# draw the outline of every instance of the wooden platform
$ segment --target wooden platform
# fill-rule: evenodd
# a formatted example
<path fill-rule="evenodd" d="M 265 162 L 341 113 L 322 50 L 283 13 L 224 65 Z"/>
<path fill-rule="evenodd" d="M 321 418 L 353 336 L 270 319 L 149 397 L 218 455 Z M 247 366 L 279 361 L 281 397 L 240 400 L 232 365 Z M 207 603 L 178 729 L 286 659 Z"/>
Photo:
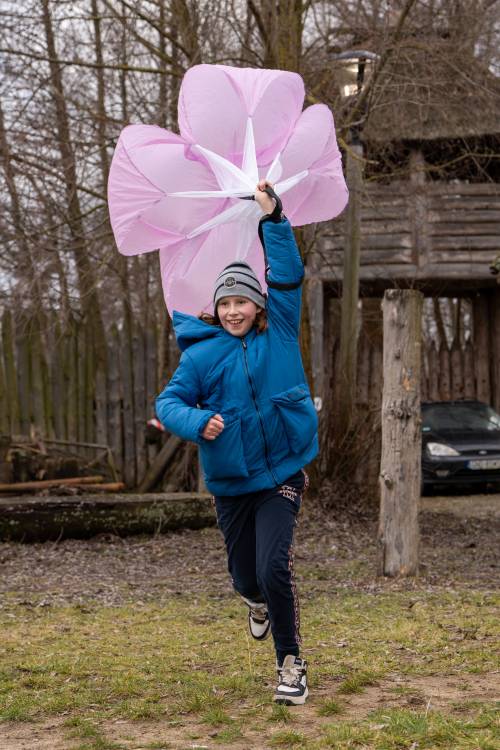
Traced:
<path fill-rule="evenodd" d="M 183 528 L 198 528 L 216 524 L 216 519 L 210 494 L 186 493 L 152 494 L 79 495 L 74 497 L 58 496 L 15 496 L 0 498 L 0 541 L 17 541 L 26 542 L 54 540 L 65 538 L 87 538 L 100 533 L 112 533 L 122 536 L 143 533 L 153 534 Z"/>
<path fill-rule="evenodd" d="M 360 283 L 375 282 L 393 285 L 394 280 L 423 284 L 427 282 L 467 282 L 477 288 L 493 287 L 497 284 L 489 268 L 500 249 L 500 185 L 493 183 L 446 183 L 428 181 L 422 184 L 394 181 L 388 185 L 364 183 L 361 197 L 361 240 Z M 318 250 L 318 268 L 309 274 L 329 283 L 337 284 L 342 280 L 346 217 L 344 213 L 333 222 L 325 223 Z"/>

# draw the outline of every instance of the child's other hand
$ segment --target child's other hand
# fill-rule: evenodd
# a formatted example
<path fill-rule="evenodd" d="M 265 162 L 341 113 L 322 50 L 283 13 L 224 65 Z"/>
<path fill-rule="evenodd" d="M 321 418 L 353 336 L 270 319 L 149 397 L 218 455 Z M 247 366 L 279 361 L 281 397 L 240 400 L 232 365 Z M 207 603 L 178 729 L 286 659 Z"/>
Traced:
<path fill-rule="evenodd" d="M 214 417 L 210 418 L 205 427 L 202 434 L 202 437 L 208 440 L 213 440 L 217 438 L 219 434 L 223 431 L 224 427 L 224 420 L 220 414 L 216 414 Z"/>
<path fill-rule="evenodd" d="M 263 179 L 258 183 L 255 193 L 255 199 L 264 213 L 269 214 L 273 212 L 275 207 L 275 201 L 264 191 L 265 187 L 274 187 L 271 183 Z"/>

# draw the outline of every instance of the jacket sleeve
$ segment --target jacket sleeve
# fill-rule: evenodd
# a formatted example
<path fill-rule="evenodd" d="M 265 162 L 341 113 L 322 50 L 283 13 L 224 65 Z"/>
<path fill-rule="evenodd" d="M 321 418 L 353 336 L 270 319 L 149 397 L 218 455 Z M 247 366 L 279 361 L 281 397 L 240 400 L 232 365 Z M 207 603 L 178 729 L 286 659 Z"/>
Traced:
<path fill-rule="evenodd" d="M 281 218 L 277 221 L 270 216 L 261 220 L 259 227 L 259 234 L 264 249 L 266 269 L 266 282 L 268 286 L 268 295 L 267 312 L 269 320 L 281 336 L 285 339 L 296 339 L 299 334 L 301 302 L 301 287 L 304 276 L 304 268 L 291 226 L 286 218 Z"/>
<path fill-rule="evenodd" d="M 199 443 L 203 440 L 201 434 L 209 419 L 216 413 L 208 410 L 201 410 L 196 407 L 200 398 L 201 390 L 199 375 L 191 358 L 185 351 L 181 357 L 179 365 L 169 383 L 157 398 L 155 403 L 157 417 L 167 430 L 186 440 Z"/>

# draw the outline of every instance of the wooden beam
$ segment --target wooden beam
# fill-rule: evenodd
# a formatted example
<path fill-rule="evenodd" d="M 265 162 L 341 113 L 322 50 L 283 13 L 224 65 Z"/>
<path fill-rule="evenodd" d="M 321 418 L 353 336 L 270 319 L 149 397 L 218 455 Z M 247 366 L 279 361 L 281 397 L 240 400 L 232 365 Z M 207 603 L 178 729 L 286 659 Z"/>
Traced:
<path fill-rule="evenodd" d="M 94 476 L 65 478 L 13 483 L 0 484 L 0 492 L 4 492 L 12 493 L 45 489 L 60 486 L 71 486 L 100 483 L 104 477 L 99 475 Z"/>

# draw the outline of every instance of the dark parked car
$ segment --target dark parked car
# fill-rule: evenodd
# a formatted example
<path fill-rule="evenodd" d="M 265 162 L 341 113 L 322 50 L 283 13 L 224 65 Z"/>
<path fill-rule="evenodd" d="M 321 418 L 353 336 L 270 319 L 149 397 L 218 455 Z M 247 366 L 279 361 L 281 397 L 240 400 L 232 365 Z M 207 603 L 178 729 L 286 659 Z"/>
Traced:
<path fill-rule="evenodd" d="M 422 483 L 424 492 L 434 486 L 473 485 L 493 483 L 500 488 L 500 416 L 487 404 L 474 400 L 459 400 L 442 402 L 423 402 L 422 407 Z"/>

